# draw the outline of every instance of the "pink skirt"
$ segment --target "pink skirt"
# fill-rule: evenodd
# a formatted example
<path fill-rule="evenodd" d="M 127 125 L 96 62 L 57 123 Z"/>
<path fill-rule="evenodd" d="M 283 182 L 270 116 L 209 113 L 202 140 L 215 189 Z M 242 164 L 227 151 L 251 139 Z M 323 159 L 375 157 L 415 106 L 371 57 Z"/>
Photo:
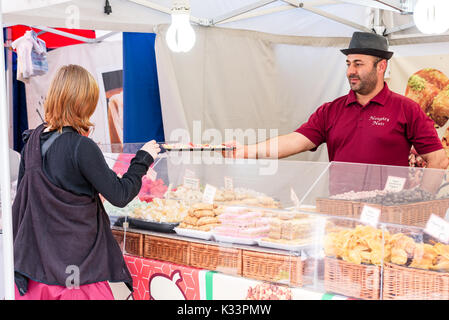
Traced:
<path fill-rule="evenodd" d="M 115 300 L 111 289 L 107 281 L 83 285 L 78 288 L 68 288 L 64 286 L 42 284 L 29 279 L 28 282 L 28 290 L 25 295 L 21 296 L 16 286 L 15 289 L 15 299 L 18 300 Z"/>

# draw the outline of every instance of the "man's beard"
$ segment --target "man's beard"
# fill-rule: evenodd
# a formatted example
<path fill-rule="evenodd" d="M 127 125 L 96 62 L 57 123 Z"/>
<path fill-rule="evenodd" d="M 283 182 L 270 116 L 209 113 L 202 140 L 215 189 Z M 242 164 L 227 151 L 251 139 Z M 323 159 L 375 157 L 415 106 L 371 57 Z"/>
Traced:
<path fill-rule="evenodd" d="M 362 79 L 358 76 L 354 75 L 349 76 L 348 78 L 349 84 L 352 90 L 357 93 L 363 95 L 367 95 L 372 92 L 375 88 L 377 84 L 377 79 L 375 70 L 374 69 Z M 350 80 L 353 78 L 358 79 L 360 83 L 352 85 Z"/>

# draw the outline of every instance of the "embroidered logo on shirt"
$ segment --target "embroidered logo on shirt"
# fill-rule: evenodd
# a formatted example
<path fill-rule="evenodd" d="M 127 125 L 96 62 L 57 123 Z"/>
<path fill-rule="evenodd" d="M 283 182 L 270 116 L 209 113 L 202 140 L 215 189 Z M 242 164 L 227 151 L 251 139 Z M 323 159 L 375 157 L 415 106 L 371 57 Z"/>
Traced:
<path fill-rule="evenodd" d="M 390 121 L 390 119 L 386 117 L 382 117 L 370 116 L 369 120 L 370 120 L 372 125 L 377 126 L 383 126 Z"/>

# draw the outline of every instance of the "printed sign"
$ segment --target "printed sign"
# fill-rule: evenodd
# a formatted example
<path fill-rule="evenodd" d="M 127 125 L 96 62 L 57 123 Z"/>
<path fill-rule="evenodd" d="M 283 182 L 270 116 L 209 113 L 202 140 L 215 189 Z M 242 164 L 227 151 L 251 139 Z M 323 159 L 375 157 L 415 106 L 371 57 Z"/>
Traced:
<path fill-rule="evenodd" d="M 432 214 L 429 219 L 427 223 L 424 231 L 431 236 L 436 238 L 442 242 L 447 243 L 449 242 L 449 223 L 435 214 Z"/>
<path fill-rule="evenodd" d="M 204 192 L 202 201 L 205 203 L 213 204 L 215 195 L 217 190 L 216 188 L 208 184 L 207 183 Z"/>
<path fill-rule="evenodd" d="M 185 176 L 184 179 L 184 186 L 189 188 L 192 189 L 199 189 L 200 184 L 200 180 L 198 178 L 188 177 Z"/>
<path fill-rule="evenodd" d="M 228 190 L 233 190 L 234 188 L 233 183 L 233 179 L 230 177 L 224 177 L 224 181 L 225 189 Z"/>
<path fill-rule="evenodd" d="M 388 176 L 388 178 L 385 187 L 385 191 L 396 192 L 402 191 L 404 187 L 406 180 L 405 178 L 392 176 Z"/>
<path fill-rule="evenodd" d="M 366 224 L 368 224 L 374 227 L 376 227 L 377 223 L 378 223 L 381 212 L 381 210 L 377 208 L 372 207 L 365 205 L 362 210 L 361 214 L 360 221 Z"/>

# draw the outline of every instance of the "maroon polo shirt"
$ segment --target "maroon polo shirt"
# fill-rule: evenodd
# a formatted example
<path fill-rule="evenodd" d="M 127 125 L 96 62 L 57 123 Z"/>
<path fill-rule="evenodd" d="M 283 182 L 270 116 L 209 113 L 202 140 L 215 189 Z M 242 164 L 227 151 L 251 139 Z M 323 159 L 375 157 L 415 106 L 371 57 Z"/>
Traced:
<path fill-rule="evenodd" d="M 318 146 L 325 142 L 328 148 L 329 161 L 350 162 L 402 166 L 408 166 L 408 157 L 412 144 L 419 154 L 426 154 L 443 148 L 432 121 L 422 110 L 419 105 L 410 99 L 391 91 L 385 82 L 383 89 L 365 106 L 358 103 L 354 91 L 350 90 L 349 94 L 321 106 L 311 115 L 308 121 L 295 131 L 302 134 Z"/>

